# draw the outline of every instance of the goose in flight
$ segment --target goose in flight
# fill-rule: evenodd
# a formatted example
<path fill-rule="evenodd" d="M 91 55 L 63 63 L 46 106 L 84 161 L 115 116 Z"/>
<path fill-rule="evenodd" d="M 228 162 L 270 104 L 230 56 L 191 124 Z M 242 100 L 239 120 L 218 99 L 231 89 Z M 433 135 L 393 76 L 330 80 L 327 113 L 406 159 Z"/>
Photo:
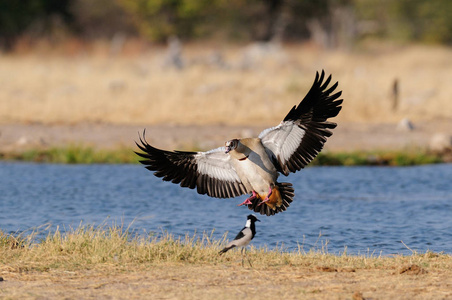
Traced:
<path fill-rule="evenodd" d="M 169 151 L 155 148 L 146 141 L 144 132 L 137 145 L 142 152 L 135 152 L 144 159 L 140 161 L 148 170 L 153 171 L 155 176 L 191 189 L 196 189 L 198 193 L 218 198 L 230 198 L 240 196 L 244 194 L 252 194 L 241 205 L 245 205 L 250 209 L 263 215 L 269 216 L 286 210 L 293 200 L 294 190 L 291 183 L 277 182 L 280 173 L 286 176 L 291 172 L 299 171 L 312 161 L 322 149 L 328 137 L 332 135 L 330 129 L 334 129 L 338 125 L 327 120 L 338 115 L 342 107 L 341 91 L 332 94 L 338 86 L 337 82 L 328 88 L 331 80 L 331 74 L 325 81 L 325 74 L 323 70 L 319 76 L 318 72 L 311 88 L 302 101 L 291 109 L 279 125 L 263 130 L 257 138 L 251 138 L 233 139 L 226 142 L 225 147 L 221 147 L 205 152 Z"/>

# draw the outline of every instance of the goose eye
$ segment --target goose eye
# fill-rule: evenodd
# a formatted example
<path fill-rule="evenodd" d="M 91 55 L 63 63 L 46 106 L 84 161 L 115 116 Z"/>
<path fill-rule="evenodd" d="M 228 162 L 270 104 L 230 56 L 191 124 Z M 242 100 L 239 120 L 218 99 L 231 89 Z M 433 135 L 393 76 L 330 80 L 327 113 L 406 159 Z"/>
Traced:
<path fill-rule="evenodd" d="M 228 147 L 235 148 L 237 144 L 235 140 L 232 140 L 228 141 L 225 143 L 226 147 Z"/>

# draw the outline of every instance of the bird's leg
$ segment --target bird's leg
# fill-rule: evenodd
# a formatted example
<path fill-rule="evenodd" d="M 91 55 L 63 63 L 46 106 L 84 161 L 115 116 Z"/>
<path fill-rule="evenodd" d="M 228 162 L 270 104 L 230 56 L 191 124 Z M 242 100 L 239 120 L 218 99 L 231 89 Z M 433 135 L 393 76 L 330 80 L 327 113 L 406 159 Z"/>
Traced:
<path fill-rule="evenodd" d="M 242 267 L 244 267 L 244 262 L 245 258 L 246 258 L 251 268 L 253 267 L 251 263 L 251 261 L 246 254 L 247 250 L 246 252 L 246 247 L 243 247 L 241 251 L 242 255 Z"/>
<path fill-rule="evenodd" d="M 246 254 L 246 247 L 244 247 L 244 255 L 248 262 L 251 268 L 253 267 L 251 263 L 251 261 L 247 255 Z"/>
<path fill-rule="evenodd" d="M 269 190 L 269 192 L 265 199 L 260 203 L 257 205 L 259 206 L 268 201 L 269 201 L 269 199 L 272 194 L 272 189 L 270 185 Z"/>
<path fill-rule="evenodd" d="M 252 204 L 251 200 L 253 200 L 257 198 L 257 195 L 255 191 L 253 189 L 252 194 L 253 195 L 245 200 L 245 201 L 238 205 L 239 206 Z"/>
<path fill-rule="evenodd" d="M 252 266 L 250 258 L 247 256 L 246 257 L 249 263 L 251 268 L 253 268 L 253 266 Z"/>

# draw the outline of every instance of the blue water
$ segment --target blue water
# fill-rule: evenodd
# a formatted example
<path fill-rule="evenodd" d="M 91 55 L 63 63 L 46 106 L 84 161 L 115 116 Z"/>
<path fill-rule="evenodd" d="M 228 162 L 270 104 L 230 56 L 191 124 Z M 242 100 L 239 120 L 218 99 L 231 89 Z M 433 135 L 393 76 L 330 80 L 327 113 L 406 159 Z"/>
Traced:
<path fill-rule="evenodd" d="M 295 199 L 287 211 L 271 217 L 258 215 L 257 234 L 252 243 L 256 247 L 266 246 L 270 249 L 280 245 L 289 250 L 301 248 L 306 251 L 313 249 L 322 249 L 331 253 L 342 253 L 345 249 L 352 254 L 412 254 L 410 249 L 421 252 L 430 251 L 452 253 L 452 164 L 410 167 L 313 167 L 279 180 L 293 182 L 295 190 Z M 235 206 L 244 200 L 245 196 L 232 199 L 214 199 L 161 180 L 139 165 L 65 165 L 1 162 L 0 167 L 0 230 L 13 233 L 29 231 L 44 224 L 50 224 L 50 230 L 76 227 L 80 224 L 125 224 L 140 234 L 167 231 L 176 235 L 181 235 L 214 231 L 213 236 L 219 239 L 229 230 L 228 239 L 232 239 L 245 223 L 246 217 L 251 211 L 244 207 Z"/>

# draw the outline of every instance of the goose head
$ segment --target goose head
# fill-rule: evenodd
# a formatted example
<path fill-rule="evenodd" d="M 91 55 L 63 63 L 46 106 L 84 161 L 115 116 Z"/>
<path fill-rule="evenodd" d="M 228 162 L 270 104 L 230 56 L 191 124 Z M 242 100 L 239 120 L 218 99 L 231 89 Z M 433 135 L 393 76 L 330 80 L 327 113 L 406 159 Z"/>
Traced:
<path fill-rule="evenodd" d="M 225 144 L 225 146 L 226 150 L 225 153 L 228 153 L 233 150 L 237 148 L 239 141 L 238 139 L 234 139 L 229 141 L 228 140 Z"/>

